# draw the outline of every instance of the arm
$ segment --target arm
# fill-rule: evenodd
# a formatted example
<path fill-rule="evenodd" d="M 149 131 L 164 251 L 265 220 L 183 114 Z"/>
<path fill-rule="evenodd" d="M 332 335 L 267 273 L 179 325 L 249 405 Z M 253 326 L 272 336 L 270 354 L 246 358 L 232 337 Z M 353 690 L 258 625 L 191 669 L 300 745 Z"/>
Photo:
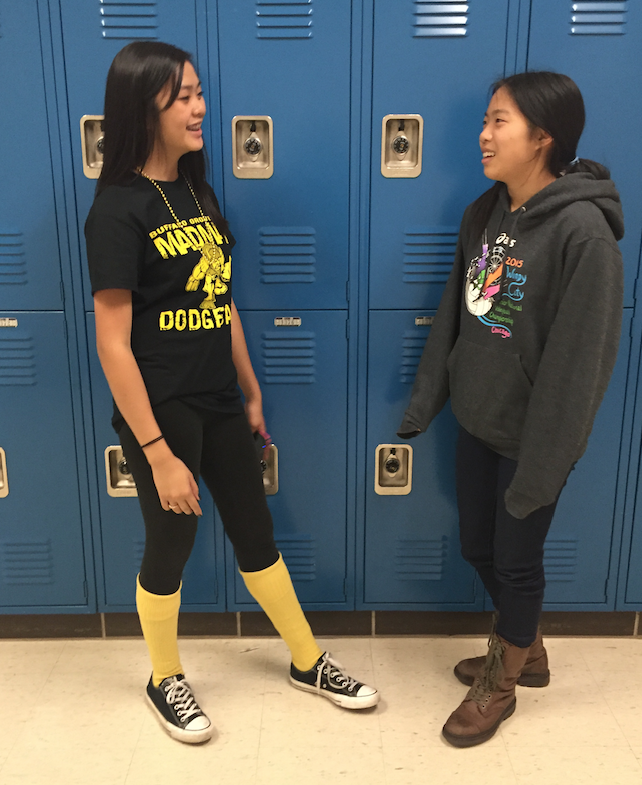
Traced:
<path fill-rule="evenodd" d="M 131 291 L 123 289 L 107 289 L 98 291 L 94 294 L 97 349 L 100 361 L 111 391 L 118 408 L 140 444 L 145 444 L 160 435 L 161 431 L 155 419 L 144 382 L 131 348 L 132 306 Z M 202 514 L 198 501 L 198 487 L 192 474 L 182 461 L 175 456 L 164 439 L 145 448 L 144 453 L 151 467 L 162 508 L 169 511 L 170 505 L 177 506 L 176 512 Z"/>
<path fill-rule="evenodd" d="M 592 239 L 577 245 L 568 252 L 573 271 L 545 345 L 530 399 L 521 439 L 517 470 L 505 496 L 506 507 L 513 517 L 522 519 L 538 508 L 552 503 L 556 500 L 574 464 L 584 453 L 596 414 L 608 385 L 617 356 L 621 326 L 623 295 L 623 270 L 621 256 L 617 248 L 601 239 Z"/>
<path fill-rule="evenodd" d="M 265 423 L 262 408 L 262 394 L 250 360 L 241 320 L 234 302 L 232 300 L 232 319 L 231 323 L 232 345 L 232 357 L 240 386 L 245 398 L 245 409 L 249 424 L 253 432 L 265 433 Z"/>

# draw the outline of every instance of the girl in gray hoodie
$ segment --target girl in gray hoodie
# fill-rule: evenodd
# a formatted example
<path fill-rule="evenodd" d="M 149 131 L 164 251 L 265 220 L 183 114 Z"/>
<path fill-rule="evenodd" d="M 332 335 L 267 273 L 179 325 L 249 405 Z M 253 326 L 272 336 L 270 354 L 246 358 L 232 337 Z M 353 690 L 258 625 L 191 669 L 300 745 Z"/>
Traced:
<path fill-rule="evenodd" d="M 624 235 L 620 198 L 605 166 L 577 157 L 577 147 L 586 119 L 581 91 L 568 76 L 548 72 L 530 72 L 502 79 L 494 85 L 480 137 L 484 172 L 496 184 L 464 211 L 454 265 L 421 359 L 410 402 L 398 434 L 406 439 L 425 431 L 449 398 L 460 427 L 457 451 L 457 491 L 463 557 L 475 567 L 497 611 L 487 657 L 464 660 L 455 667 L 455 675 L 472 689 L 444 726 L 443 735 L 453 745 L 464 748 L 485 742 L 515 710 L 515 685 L 545 686 L 549 680 L 547 657 L 538 627 L 544 592 L 543 546 L 561 491 L 572 468 L 583 452 L 614 366 L 620 334 L 623 294 L 623 264 L 617 241 Z"/>

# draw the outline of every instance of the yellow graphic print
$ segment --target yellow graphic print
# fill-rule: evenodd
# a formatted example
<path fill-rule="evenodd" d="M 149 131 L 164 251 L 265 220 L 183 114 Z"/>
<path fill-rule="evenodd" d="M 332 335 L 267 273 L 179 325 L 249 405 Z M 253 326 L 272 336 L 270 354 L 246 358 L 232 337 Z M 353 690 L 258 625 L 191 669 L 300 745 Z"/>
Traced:
<path fill-rule="evenodd" d="M 231 277 L 231 261 L 225 262 L 225 257 L 219 246 L 211 243 L 205 243 L 201 249 L 202 259 L 195 265 L 184 289 L 189 292 L 197 291 L 201 282 L 203 282 L 202 290 L 208 295 L 200 304 L 200 309 L 215 310 L 215 296 L 224 294 L 229 289 L 227 285 Z"/>

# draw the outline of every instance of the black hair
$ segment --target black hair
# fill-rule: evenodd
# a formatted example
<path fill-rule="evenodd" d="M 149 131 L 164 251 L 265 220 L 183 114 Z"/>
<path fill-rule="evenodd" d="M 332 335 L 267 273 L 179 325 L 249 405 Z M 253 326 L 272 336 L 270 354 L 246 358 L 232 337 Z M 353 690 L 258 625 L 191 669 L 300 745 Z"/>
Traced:
<path fill-rule="evenodd" d="M 547 164 L 550 172 L 557 178 L 568 173 L 588 172 L 598 179 L 610 179 L 610 172 L 606 167 L 588 159 L 577 159 L 577 148 L 585 123 L 585 106 L 580 90 L 570 77 L 554 72 L 537 71 L 516 74 L 496 81 L 491 88 L 491 96 L 501 88 L 505 88 L 532 129 L 542 129 L 552 137 Z M 475 237 L 482 234 L 497 202 L 502 185 L 498 181 L 474 202 L 471 217 L 471 231 Z"/>
<path fill-rule="evenodd" d="M 125 46 L 115 57 L 108 72 L 105 95 L 103 130 L 104 140 L 103 165 L 96 189 L 96 195 L 110 185 L 123 185 L 131 182 L 150 156 L 158 135 L 160 113 L 174 103 L 180 91 L 185 63 L 192 61 L 189 53 L 167 43 L 146 41 L 136 41 Z M 190 183 L 205 213 L 211 217 L 224 235 L 228 232 L 227 222 L 223 218 L 206 183 L 207 156 L 204 146 L 201 150 L 188 152 L 179 159 L 178 168 Z M 170 89 L 166 105 L 159 109 L 155 99 L 168 84 Z"/>

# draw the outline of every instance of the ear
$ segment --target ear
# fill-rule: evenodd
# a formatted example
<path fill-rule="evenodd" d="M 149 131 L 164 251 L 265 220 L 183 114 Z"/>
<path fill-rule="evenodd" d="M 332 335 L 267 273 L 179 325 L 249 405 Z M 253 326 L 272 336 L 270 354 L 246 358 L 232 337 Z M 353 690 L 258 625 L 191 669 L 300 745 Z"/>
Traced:
<path fill-rule="evenodd" d="M 543 150 L 549 147 L 553 144 L 553 137 L 547 132 L 541 128 L 537 128 L 535 132 L 535 138 L 538 143 Z"/>

